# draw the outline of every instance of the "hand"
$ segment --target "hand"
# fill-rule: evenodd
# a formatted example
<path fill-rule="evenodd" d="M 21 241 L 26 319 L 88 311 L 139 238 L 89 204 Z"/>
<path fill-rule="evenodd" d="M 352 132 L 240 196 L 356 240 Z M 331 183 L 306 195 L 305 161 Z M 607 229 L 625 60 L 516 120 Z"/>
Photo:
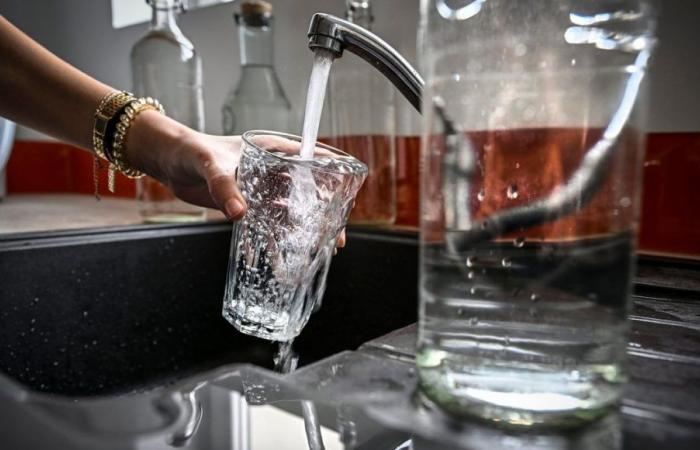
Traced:
<path fill-rule="evenodd" d="M 177 197 L 187 202 L 206 207 L 219 209 L 231 220 L 239 220 L 244 216 L 247 205 L 237 186 L 235 179 L 235 171 L 238 166 L 241 152 L 242 140 L 241 136 L 215 136 L 197 132 L 153 111 L 143 111 L 135 120 L 128 135 L 126 159 L 136 168 L 143 171 L 169 187 Z M 270 136 L 265 138 L 270 142 L 265 142 L 265 146 L 274 146 L 277 150 L 298 154 L 299 145 L 283 139 Z M 345 230 L 338 235 L 337 248 L 345 247 Z"/>
<path fill-rule="evenodd" d="M 187 202 L 206 207 L 220 209 L 230 220 L 239 220 L 244 216 L 247 206 L 237 186 L 234 175 L 239 162 L 242 139 L 238 136 L 216 136 L 199 133 L 153 111 L 144 111 L 138 116 L 130 130 L 127 143 L 127 159 L 133 166 L 155 178 L 170 188 L 177 197 Z"/>

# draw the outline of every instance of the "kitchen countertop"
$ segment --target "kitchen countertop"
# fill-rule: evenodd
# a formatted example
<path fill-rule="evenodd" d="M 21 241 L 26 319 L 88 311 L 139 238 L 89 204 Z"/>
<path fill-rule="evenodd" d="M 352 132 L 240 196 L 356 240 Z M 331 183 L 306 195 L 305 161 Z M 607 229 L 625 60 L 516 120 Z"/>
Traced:
<path fill-rule="evenodd" d="M 110 227 L 136 225 L 143 222 L 138 210 L 138 206 L 135 200 L 111 197 L 102 197 L 99 202 L 93 195 L 66 194 L 14 194 L 0 200 L 0 234 L 8 234 L 32 232 L 50 230 L 61 230 Z M 208 220 L 214 220 L 223 219 L 223 215 L 217 211 L 208 210 L 207 215 Z"/>

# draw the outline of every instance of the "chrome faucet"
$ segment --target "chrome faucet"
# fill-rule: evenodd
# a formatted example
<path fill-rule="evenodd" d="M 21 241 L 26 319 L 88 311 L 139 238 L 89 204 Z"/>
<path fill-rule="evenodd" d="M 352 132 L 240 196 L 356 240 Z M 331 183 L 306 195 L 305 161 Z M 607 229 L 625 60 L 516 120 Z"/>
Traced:
<path fill-rule="evenodd" d="M 308 34 L 309 40 L 309 48 L 313 51 L 324 49 L 334 54 L 336 58 L 343 55 L 344 50 L 350 51 L 363 59 L 375 67 L 388 78 L 419 112 L 421 111 L 421 104 L 424 81 L 415 69 L 392 47 L 376 35 L 364 28 L 350 22 L 328 14 L 316 13 L 312 18 Z"/>

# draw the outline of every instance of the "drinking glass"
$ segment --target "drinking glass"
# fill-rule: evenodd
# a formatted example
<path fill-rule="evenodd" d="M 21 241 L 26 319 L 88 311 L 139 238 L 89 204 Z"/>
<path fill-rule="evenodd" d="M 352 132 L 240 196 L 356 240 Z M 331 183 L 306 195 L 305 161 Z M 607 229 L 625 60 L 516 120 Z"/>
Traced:
<path fill-rule="evenodd" d="M 503 423 L 528 426 L 535 424 L 565 425 L 593 419 L 617 404 L 626 375 L 625 358 L 644 143 L 643 129 L 644 109 L 642 81 L 653 42 L 653 15 L 648 1 L 521 0 L 422 0 L 421 64 L 426 76 L 425 98 L 434 99 L 435 107 L 425 109 L 422 155 L 421 263 L 419 336 L 417 360 L 422 391 L 428 399 L 455 414 L 473 415 Z"/>
<path fill-rule="evenodd" d="M 367 174 L 367 167 L 356 159 L 341 151 L 326 145 L 318 144 L 313 159 L 302 159 L 298 156 L 301 138 L 283 133 L 266 131 L 249 131 L 243 135 L 243 148 L 237 176 L 239 186 L 248 206 L 245 217 L 234 226 L 223 310 L 223 316 L 241 332 L 274 341 L 289 341 L 300 333 L 323 294 L 327 274 L 338 236 L 346 224 L 355 196 Z"/>

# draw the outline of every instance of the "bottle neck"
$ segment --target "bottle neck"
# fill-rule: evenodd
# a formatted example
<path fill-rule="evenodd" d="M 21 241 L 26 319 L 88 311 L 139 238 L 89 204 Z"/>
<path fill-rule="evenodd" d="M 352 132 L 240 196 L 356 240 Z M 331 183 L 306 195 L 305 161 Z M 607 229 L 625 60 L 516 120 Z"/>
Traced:
<path fill-rule="evenodd" d="M 150 26 L 151 30 L 166 31 L 170 31 L 176 34 L 182 34 L 177 24 L 177 13 L 180 7 L 180 4 L 174 0 L 151 0 L 152 14 Z"/>
<path fill-rule="evenodd" d="M 362 27 L 370 31 L 374 20 L 372 13 L 371 3 L 370 0 L 346 0 L 346 20 Z"/>
<path fill-rule="evenodd" d="M 273 47 L 272 30 L 271 26 L 250 26 L 240 22 L 239 27 L 240 59 L 242 66 L 273 66 Z"/>

